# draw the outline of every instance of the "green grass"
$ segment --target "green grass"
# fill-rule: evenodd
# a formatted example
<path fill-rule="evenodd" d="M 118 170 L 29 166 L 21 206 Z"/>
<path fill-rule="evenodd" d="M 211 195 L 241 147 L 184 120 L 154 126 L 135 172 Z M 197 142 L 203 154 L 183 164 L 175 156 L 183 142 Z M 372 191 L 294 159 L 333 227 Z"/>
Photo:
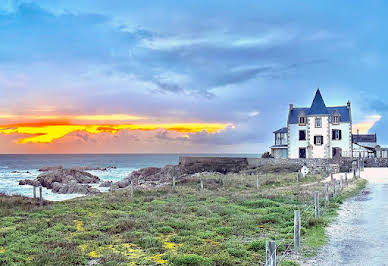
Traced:
<path fill-rule="evenodd" d="M 152 190 L 136 191 L 134 198 L 130 198 L 130 192 L 125 190 L 61 202 L 52 202 L 42 207 L 32 200 L 21 197 L 0 196 L 0 264 L 17 265 L 86 265 L 91 260 L 98 260 L 100 265 L 187 265 L 253 265 L 265 263 L 265 241 L 271 239 L 288 243 L 292 243 L 293 213 L 295 209 L 303 209 L 313 204 L 312 192 L 316 190 L 323 191 L 323 186 L 318 182 L 322 176 L 311 176 L 302 180 L 302 184 L 311 184 L 311 186 L 298 188 L 295 184 L 296 174 L 273 173 L 261 179 L 262 184 L 258 192 L 256 188 L 256 176 L 239 174 L 229 175 L 223 177 L 210 175 L 204 179 L 205 190 L 200 192 L 198 179 L 190 178 L 178 183 L 175 191 L 168 187 Z M 346 195 L 338 197 L 331 205 L 323 221 L 310 221 L 303 229 L 303 243 L 307 250 L 316 248 L 324 244 L 324 227 Z M 302 214 L 303 220 L 313 213 L 311 207 L 308 212 Z M 278 248 L 280 252 L 287 248 L 287 244 L 280 244 Z M 293 261 L 284 260 L 282 265 L 295 265 Z"/>

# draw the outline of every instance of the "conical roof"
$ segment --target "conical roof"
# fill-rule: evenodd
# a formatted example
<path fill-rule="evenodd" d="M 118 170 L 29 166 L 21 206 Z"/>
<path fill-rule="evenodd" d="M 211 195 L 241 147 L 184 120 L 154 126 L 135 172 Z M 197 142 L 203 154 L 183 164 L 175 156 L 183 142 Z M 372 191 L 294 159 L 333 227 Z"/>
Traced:
<path fill-rule="evenodd" d="M 329 114 L 323 99 L 319 89 L 316 92 L 315 96 L 309 111 L 308 114 L 309 115 L 325 115 Z"/>

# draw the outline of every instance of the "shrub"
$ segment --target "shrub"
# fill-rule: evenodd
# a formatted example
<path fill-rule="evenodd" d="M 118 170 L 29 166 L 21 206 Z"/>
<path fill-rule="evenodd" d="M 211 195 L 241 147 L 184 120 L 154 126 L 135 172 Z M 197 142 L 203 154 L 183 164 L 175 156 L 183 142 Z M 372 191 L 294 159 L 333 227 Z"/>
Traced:
<path fill-rule="evenodd" d="M 272 200 L 266 199 L 260 199 L 256 200 L 252 200 L 243 202 L 243 205 L 247 207 L 254 208 L 258 208 L 275 207 L 279 207 L 280 205 L 281 204 L 277 202 Z"/>
<path fill-rule="evenodd" d="M 159 228 L 158 227 L 158 232 L 166 234 L 171 233 L 175 232 L 174 231 L 174 229 L 172 227 L 168 226 L 163 226 Z"/>
<path fill-rule="evenodd" d="M 229 227 L 220 227 L 216 229 L 216 231 L 218 234 L 225 235 L 231 234 L 233 232 L 233 228 Z"/>
<path fill-rule="evenodd" d="M 265 239 L 261 239 L 261 240 L 252 241 L 249 245 L 248 249 L 253 251 L 257 251 L 256 252 L 261 250 L 265 250 L 266 248 L 266 241 Z"/>
<path fill-rule="evenodd" d="M 277 223 L 281 223 L 282 222 L 282 218 L 279 214 L 273 213 L 269 213 L 271 214 L 267 214 L 257 218 L 259 219 L 257 220 L 258 224 L 267 223 L 273 223 L 273 224 Z"/>
<path fill-rule="evenodd" d="M 230 266 L 238 264 L 233 257 L 230 256 L 227 252 L 223 251 L 219 253 L 212 256 L 211 255 L 211 260 L 212 260 L 214 265 L 219 266 Z"/>
<path fill-rule="evenodd" d="M 238 258 L 246 256 L 247 252 L 245 249 L 237 247 L 238 248 L 228 248 L 227 251 L 230 255 L 234 257 L 238 257 Z"/>
<path fill-rule="evenodd" d="M 169 263 L 170 261 L 171 265 L 178 265 L 185 266 L 183 265 L 192 266 L 205 266 L 209 265 L 209 266 L 213 264 L 211 260 L 207 258 L 205 258 L 195 254 L 189 254 L 187 255 L 179 255 L 173 256 L 169 258 Z"/>
<path fill-rule="evenodd" d="M 163 244 L 160 240 L 154 237 L 150 236 L 146 236 L 141 238 L 140 238 L 135 241 L 135 243 L 139 245 L 141 247 L 145 249 L 154 248 L 162 248 Z"/>

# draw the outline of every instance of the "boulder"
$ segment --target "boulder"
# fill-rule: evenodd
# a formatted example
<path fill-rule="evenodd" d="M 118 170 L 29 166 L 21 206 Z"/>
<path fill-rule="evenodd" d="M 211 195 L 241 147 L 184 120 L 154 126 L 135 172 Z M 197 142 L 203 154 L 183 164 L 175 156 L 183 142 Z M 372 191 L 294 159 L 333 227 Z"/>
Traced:
<path fill-rule="evenodd" d="M 58 170 L 59 169 L 63 169 L 63 166 L 59 165 L 60 166 L 54 166 L 44 167 L 37 170 L 43 172 Z"/>
<path fill-rule="evenodd" d="M 110 187 L 111 186 L 113 182 L 111 181 L 106 181 L 102 182 L 99 186 L 100 187 Z"/>
<path fill-rule="evenodd" d="M 64 194 L 76 193 L 81 194 L 92 194 L 99 193 L 99 190 L 86 184 L 98 183 L 101 181 L 98 177 L 86 172 L 74 169 L 59 168 L 54 170 L 48 171 L 39 175 L 35 180 L 30 180 L 28 179 L 19 181 L 19 185 L 31 185 L 42 186 L 52 190 L 54 192 Z"/>
<path fill-rule="evenodd" d="M 36 186 L 40 186 L 40 185 L 39 181 L 35 180 L 27 179 L 23 179 L 25 180 L 19 180 L 19 185 L 27 185 Z"/>

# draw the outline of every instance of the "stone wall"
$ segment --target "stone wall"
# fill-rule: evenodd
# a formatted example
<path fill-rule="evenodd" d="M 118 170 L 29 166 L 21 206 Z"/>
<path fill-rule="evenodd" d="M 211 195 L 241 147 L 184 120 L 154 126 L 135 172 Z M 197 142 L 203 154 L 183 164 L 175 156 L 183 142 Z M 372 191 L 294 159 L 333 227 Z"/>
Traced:
<path fill-rule="evenodd" d="M 187 167 L 191 167 L 195 165 L 204 168 L 209 168 L 209 170 L 216 168 L 221 168 L 222 172 L 227 172 L 231 171 L 234 172 L 239 169 L 254 168 L 265 166 L 296 166 L 300 168 L 305 165 L 314 173 L 337 171 L 339 170 L 339 166 L 331 159 L 287 159 L 265 158 L 241 158 L 219 157 L 189 157 L 183 156 L 179 158 L 179 164 Z"/>
<path fill-rule="evenodd" d="M 214 171 L 223 173 L 230 172 L 237 172 L 243 169 L 260 167 L 265 166 L 296 166 L 300 168 L 305 165 L 311 172 L 315 173 L 348 172 L 352 169 L 352 162 L 357 159 L 348 158 L 330 159 L 288 159 L 266 158 L 248 158 L 214 157 L 189 157 L 183 156 L 179 158 L 179 164 L 188 167 L 192 167 L 206 171 Z M 388 158 L 364 158 L 365 167 L 388 167 Z"/>

